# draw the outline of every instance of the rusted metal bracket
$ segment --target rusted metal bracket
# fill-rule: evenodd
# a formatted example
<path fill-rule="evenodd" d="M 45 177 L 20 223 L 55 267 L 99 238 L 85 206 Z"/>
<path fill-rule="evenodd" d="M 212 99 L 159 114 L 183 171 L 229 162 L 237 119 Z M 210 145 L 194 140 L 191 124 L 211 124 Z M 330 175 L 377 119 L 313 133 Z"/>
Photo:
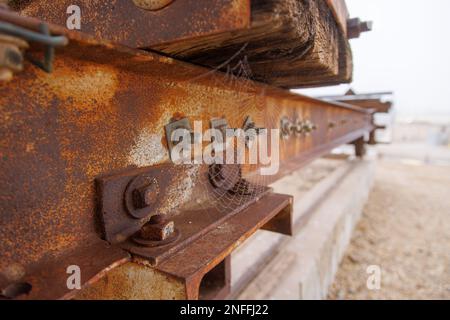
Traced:
<path fill-rule="evenodd" d="M 236 166 L 210 166 L 208 170 L 212 188 L 218 188 L 224 193 L 241 193 L 240 202 L 230 203 L 226 211 L 220 210 L 211 196 L 207 197 L 209 201 L 201 205 L 188 206 L 169 213 L 167 218 L 174 226 L 173 236 L 168 240 L 147 242 L 136 241 L 136 237 L 149 224 L 145 224 L 154 217 L 161 216 L 163 207 L 168 200 L 167 195 L 171 187 L 171 180 L 190 168 L 171 165 L 161 165 L 156 167 L 133 169 L 97 179 L 97 186 L 99 202 L 99 212 L 104 224 L 104 233 L 107 240 L 131 253 L 137 262 L 151 265 L 160 271 L 184 281 L 187 299 L 224 297 L 229 293 L 230 255 L 233 249 L 258 230 L 262 229 L 292 236 L 292 196 L 272 194 L 271 188 L 261 188 L 248 193 L 242 190 L 244 183 L 246 191 L 250 188 L 249 184 L 238 178 L 226 186 L 211 178 L 211 169 L 214 176 L 229 173 L 234 177 L 241 177 L 234 172 Z M 151 197 L 152 201 L 146 203 L 145 211 L 134 212 L 135 206 L 142 201 L 129 205 L 130 194 L 137 190 L 142 193 L 142 186 L 146 185 L 157 185 L 157 197 Z"/>
<path fill-rule="evenodd" d="M 370 145 L 377 145 L 376 136 L 376 131 L 387 129 L 383 126 L 376 125 L 375 120 L 375 115 L 381 113 L 390 113 L 393 108 L 393 102 L 390 97 L 393 95 L 393 92 L 375 92 L 371 93 L 357 94 L 351 89 L 344 95 L 336 96 L 326 96 L 321 98 L 332 101 L 337 101 L 357 106 L 365 109 L 370 112 L 372 117 L 371 121 L 373 128 L 369 134 L 369 138 L 367 142 Z"/>
<path fill-rule="evenodd" d="M 366 149 L 364 136 L 354 141 L 353 144 L 355 148 L 355 155 L 360 158 L 364 157 L 366 154 L 367 150 Z"/>
<path fill-rule="evenodd" d="M 220 188 L 222 193 L 240 193 L 240 201 L 235 203 L 230 203 L 226 211 L 220 210 L 215 203 L 213 194 L 206 196 L 208 204 L 191 206 L 167 212 L 167 204 L 170 200 L 170 188 L 175 188 L 179 182 L 177 178 L 192 167 L 188 166 L 160 165 L 154 167 L 133 169 L 120 173 L 97 178 L 97 185 L 100 217 L 103 222 L 103 230 L 104 238 L 112 244 L 116 244 L 135 255 L 148 259 L 151 265 L 156 265 L 161 261 L 169 257 L 223 223 L 232 216 L 244 210 L 270 193 L 270 189 L 266 187 L 254 187 L 239 178 L 226 187 L 222 184 L 218 185 L 217 178 L 211 180 L 211 173 L 209 174 L 212 187 Z M 169 219 L 174 225 L 173 237 L 166 240 L 148 242 L 136 241 L 136 234 L 150 221 L 153 216 L 167 215 Z M 290 212 L 278 217 L 278 221 L 271 224 L 268 228 L 273 232 L 289 233 L 289 226 L 291 222 Z M 133 192 L 145 193 L 145 188 L 151 188 L 151 200 L 141 207 L 141 200 L 133 203 Z M 225 175 L 222 181 L 234 181 Z M 241 177 L 231 171 L 227 171 L 234 177 Z M 221 174 L 214 172 L 214 177 Z M 224 168 L 237 167 L 229 165 Z M 216 192 L 210 187 L 211 193 Z"/>
<path fill-rule="evenodd" d="M 361 34 L 362 33 L 371 31 L 373 27 L 373 23 L 370 21 L 362 21 L 358 18 L 352 18 L 347 21 L 347 28 L 348 38 L 350 39 L 359 38 Z"/>
<path fill-rule="evenodd" d="M 169 185 L 171 178 L 180 173 L 181 167 L 177 172 L 173 166 L 162 165 L 149 168 L 133 169 L 124 171 L 123 173 L 104 176 L 96 179 L 96 183 L 99 202 L 99 210 L 103 228 L 102 232 L 105 240 L 113 244 L 120 243 L 127 239 L 141 229 L 143 225 L 156 215 L 162 214 L 161 209 L 168 200 Z M 148 198 L 141 206 L 140 200 L 136 199 L 136 192 L 141 193 L 151 193 L 151 195 L 143 195 Z"/>
<path fill-rule="evenodd" d="M 3 34 L 0 34 L 0 81 L 8 81 L 12 79 L 13 73 L 22 71 L 23 67 L 23 51 L 29 47 L 27 42 L 19 38 Z"/>
<path fill-rule="evenodd" d="M 269 193 L 245 209 L 229 217 L 224 223 L 211 228 L 196 241 L 187 246 L 168 259 L 160 263 L 157 267 L 158 270 L 184 280 L 186 284 L 186 293 L 188 299 L 199 299 L 200 286 L 205 275 L 227 258 L 234 249 L 259 229 L 279 232 L 291 235 L 292 233 L 291 217 L 292 213 L 292 197 L 290 196 Z"/>

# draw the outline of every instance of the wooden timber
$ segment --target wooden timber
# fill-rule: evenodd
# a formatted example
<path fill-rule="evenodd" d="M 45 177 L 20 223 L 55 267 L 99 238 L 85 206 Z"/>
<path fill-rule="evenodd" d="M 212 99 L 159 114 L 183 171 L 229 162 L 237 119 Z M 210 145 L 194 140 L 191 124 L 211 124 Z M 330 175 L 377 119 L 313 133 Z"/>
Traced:
<path fill-rule="evenodd" d="M 219 70 L 279 87 L 292 88 L 332 85 L 351 82 L 353 68 L 351 51 L 347 37 L 347 20 L 349 16 L 344 0 L 224 0 L 196 1 L 190 0 L 178 1 L 157 12 L 146 11 L 135 7 L 132 1 L 124 2 L 117 0 L 100 1 L 80 0 L 76 3 L 81 7 L 82 14 L 81 31 L 92 35 L 99 39 L 108 40 L 134 48 L 156 51 L 177 59 Z M 36 17 L 61 26 L 66 26 L 67 15 L 66 10 L 71 0 L 63 0 L 56 2 L 45 0 L 15 1 L 13 8 L 24 15 Z"/>
<path fill-rule="evenodd" d="M 156 45 L 150 48 L 177 58 L 198 64 L 223 70 L 230 68 L 230 60 L 248 63 L 248 68 L 247 72 L 251 72 L 250 77 L 256 80 L 280 87 L 288 88 L 327 85 L 351 82 L 352 76 L 352 58 L 350 46 L 345 36 L 345 28 L 338 25 L 336 13 L 341 17 L 346 15 L 343 11 L 345 7 L 335 5 L 344 1 L 333 1 L 329 3 L 324 0 L 258 0 L 252 2 L 251 13 L 251 27 L 237 31 L 220 33 L 210 36 L 165 43 Z"/>

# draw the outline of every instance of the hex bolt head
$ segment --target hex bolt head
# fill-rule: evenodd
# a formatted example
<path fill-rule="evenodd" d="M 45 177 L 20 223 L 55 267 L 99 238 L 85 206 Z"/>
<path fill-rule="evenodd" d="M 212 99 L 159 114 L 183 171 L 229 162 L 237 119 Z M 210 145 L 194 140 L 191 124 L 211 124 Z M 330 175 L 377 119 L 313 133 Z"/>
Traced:
<path fill-rule="evenodd" d="M 373 23 L 370 21 L 362 21 L 358 18 L 352 18 L 347 21 L 347 33 L 348 39 L 360 38 L 361 33 L 371 31 L 373 28 Z"/>
<path fill-rule="evenodd" d="M 7 48 L 5 51 L 5 56 L 4 63 L 3 67 L 6 67 L 14 71 L 21 71 L 23 68 L 22 63 L 23 65 L 23 58 L 22 54 L 17 48 L 11 47 L 12 48 Z"/>
<path fill-rule="evenodd" d="M 306 120 L 303 125 L 303 131 L 308 134 L 312 132 L 312 131 L 316 129 L 316 127 L 313 123 L 308 120 Z"/>
<path fill-rule="evenodd" d="M 303 132 L 303 122 L 299 119 L 297 119 L 294 126 L 293 130 L 294 130 L 295 135 L 300 136 Z"/>
<path fill-rule="evenodd" d="M 136 209 L 140 209 L 148 207 L 155 203 L 159 194 L 159 189 L 156 181 L 154 180 L 149 183 L 150 184 L 135 189 L 132 193 L 133 200 L 133 204 Z"/>
<path fill-rule="evenodd" d="M 280 122 L 280 129 L 281 137 L 286 139 L 290 136 L 292 128 L 292 125 L 289 119 L 285 117 L 283 117 Z"/>

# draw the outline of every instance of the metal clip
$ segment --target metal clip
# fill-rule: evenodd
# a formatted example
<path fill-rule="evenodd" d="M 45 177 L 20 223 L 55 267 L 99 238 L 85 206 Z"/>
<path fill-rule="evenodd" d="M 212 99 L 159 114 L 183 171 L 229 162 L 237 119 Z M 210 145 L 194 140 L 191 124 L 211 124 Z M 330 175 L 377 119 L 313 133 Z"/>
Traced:
<path fill-rule="evenodd" d="M 39 27 L 40 33 L 32 31 L 10 23 L 0 22 L 0 33 L 4 33 L 12 36 L 17 37 L 30 42 L 36 42 L 45 45 L 44 61 L 37 61 L 28 54 L 26 56 L 33 64 L 39 67 L 45 71 L 50 73 L 53 68 L 53 61 L 54 57 L 55 47 L 64 46 L 68 44 L 68 39 L 64 36 L 51 36 L 49 28 L 47 24 L 42 23 Z"/>

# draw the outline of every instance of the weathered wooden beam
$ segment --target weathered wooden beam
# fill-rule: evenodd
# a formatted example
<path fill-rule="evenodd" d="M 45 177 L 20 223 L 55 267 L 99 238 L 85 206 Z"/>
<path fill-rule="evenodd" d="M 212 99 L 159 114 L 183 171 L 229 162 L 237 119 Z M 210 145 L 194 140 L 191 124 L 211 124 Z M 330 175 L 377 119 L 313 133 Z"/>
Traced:
<path fill-rule="evenodd" d="M 252 0 L 176 1 L 157 11 L 148 11 L 135 6 L 132 1 L 111 0 L 106 2 L 99 1 L 79 0 L 77 4 L 81 10 L 81 31 L 95 35 L 95 38 L 109 40 L 135 48 L 158 51 L 172 57 L 225 72 L 237 67 L 229 62 L 238 60 L 246 77 L 275 86 L 289 88 L 326 85 L 350 82 L 352 73 L 352 57 L 346 34 L 348 12 L 344 0 Z M 39 0 L 20 2 L 13 7 L 23 15 L 34 16 L 65 27 L 68 16 L 67 8 L 72 2 L 68 0 L 55 1 Z"/>
<path fill-rule="evenodd" d="M 350 17 L 347 6 L 345 0 L 326 0 L 335 17 L 336 21 L 338 25 L 341 29 L 345 36 L 346 34 L 347 36 L 347 22 Z"/>
<path fill-rule="evenodd" d="M 250 75 L 253 79 L 281 87 L 299 87 L 350 82 L 352 73 L 351 52 L 343 31 L 339 28 L 333 12 L 325 0 L 289 0 L 285 1 L 275 0 L 260 0 L 252 2 L 250 27 L 236 32 L 224 33 L 206 37 L 189 40 L 171 42 L 152 46 L 154 50 L 160 51 L 177 58 L 205 66 L 226 70 L 226 61 L 238 52 L 241 58 L 248 62 Z"/>

